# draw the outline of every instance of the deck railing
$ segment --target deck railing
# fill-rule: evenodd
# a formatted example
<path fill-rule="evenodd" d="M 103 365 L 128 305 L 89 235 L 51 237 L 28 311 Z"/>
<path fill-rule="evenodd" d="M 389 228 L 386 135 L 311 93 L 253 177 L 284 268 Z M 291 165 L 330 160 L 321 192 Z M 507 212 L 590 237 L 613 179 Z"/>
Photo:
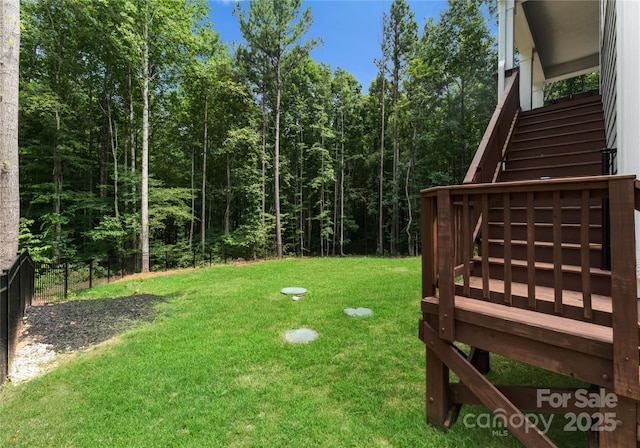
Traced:
<path fill-rule="evenodd" d="M 474 262 L 480 265 L 483 298 L 490 300 L 489 214 L 491 209 L 502 211 L 504 249 L 503 254 L 504 305 L 515 306 L 511 290 L 514 267 L 526 269 L 527 297 L 525 308 L 541 312 L 536 294 L 536 239 L 535 210 L 540 207 L 551 208 L 553 219 L 551 224 L 553 260 L 550 267 L 553 277 L 552 287 L 554 292 L 552 312 L 557 315 L 572 318 L 563 301 L 566 274 L 563 270 L 563 232 L 573 232 L 580 251 L 580 286 L 574 289 L 582 292 L 582 302 L 577 305 L 581 310 L 579 318 L 589 321 L 593 318 L 591 270 L 590 250 L 593 240 L 590 234 L 590 208 L 608 197 L 610 206 L 611 250 L 611 325 L 613 332 L 615 391 L 627 396 L 636 395 L 640 398 L 638 379 L 638 327 L 636 297 L 634 206 L 640 204 L 640 186 L 635 181 L 635 176 L 601 176 L 592 177 L 439 187 L 422 191 L 423 297 L 434 296 L 437 289 L 439 298 L 439 332 L 442 339 L 453 342 L 455 338 L 455 279 L 462 274 L 463 295 L 469 296 L 471 274 Z M 515 207 L 526 210 L 526 261 L 512 259 L 513 225 L 511 215 Z M 579 209 L 579 228 L 562 228 L 562 210 L 568 204 Z M 480 222 L 478 237 L 474 238 L 475 222 Z"/>

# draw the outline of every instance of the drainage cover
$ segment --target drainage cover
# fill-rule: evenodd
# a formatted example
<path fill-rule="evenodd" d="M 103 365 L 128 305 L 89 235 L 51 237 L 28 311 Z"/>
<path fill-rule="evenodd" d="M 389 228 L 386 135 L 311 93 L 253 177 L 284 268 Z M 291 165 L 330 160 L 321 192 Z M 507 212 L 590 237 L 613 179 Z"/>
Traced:
<path fill-rule="evenodd" d="M 368 316 L 372 315 L 373 313 L 372 309 L 359 307 L 360 308 L 348 308 L 344 309 L 344 313 L 351 317 Z"/>
<path fill-rule="evenodd" d="M 287 295 L 297 295 L 297 296 L 301 295 L 306 294 L 307 290 L 305 288 L 299 287 L 286 287 L 281 290 L 281 293 Z"/>
<path fill-rule="evenodd" d="M 296 343 L 308 343 L 316 340 L 319 336 L 318 332 L 314 330 L 306 328 L 299 328 L 301 329 L 290 330 L 285 333 L 285 337 L 289 342 Z"/>

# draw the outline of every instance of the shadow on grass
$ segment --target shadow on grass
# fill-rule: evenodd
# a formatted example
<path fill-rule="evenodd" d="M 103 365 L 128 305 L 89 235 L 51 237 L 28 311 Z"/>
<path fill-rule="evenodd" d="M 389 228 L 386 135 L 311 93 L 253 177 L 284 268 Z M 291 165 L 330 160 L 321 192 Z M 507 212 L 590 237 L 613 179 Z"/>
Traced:
<path fill-rule="evenodd" d="M 166 301 L 167 297 L 145 294 L 136 294 L 131 296 L 72 301 L 33 306 L 28 309 L 26 315 L 26 325 L 21 337 L 21 341 L 33 341 L 51 345 L 56 352 L 67 352 L 82 349 L 107 340 L 131 328 L 139 322 L 152 322 L 157 315 L 156 304 Z"/>

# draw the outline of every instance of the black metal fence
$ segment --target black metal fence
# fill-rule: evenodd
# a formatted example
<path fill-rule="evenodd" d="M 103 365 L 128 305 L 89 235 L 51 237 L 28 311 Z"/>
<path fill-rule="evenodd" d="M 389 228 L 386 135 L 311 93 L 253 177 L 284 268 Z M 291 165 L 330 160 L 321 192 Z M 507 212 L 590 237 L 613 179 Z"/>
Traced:
<path fill-rule="evenodd" d="M 19 254 L 10 268 L 0 273 L 0 384 L 3 383 L 9 372 L 9 365 L 13 356 L 26 308 L 31 305 L 34 292 L 34 282 L 35 266 L 28 252 L 25 250 Z"/>
<path fill-rule="evenodd" d="M 39 304 L 58 301 L 66 299 L 70 293 L 74 293 L 86 288 L 90 288 L 99 283 L 103 283 L 141 272 L 141 253 L 132 253 L 132 254 L 108 257 L 80 262 L 42 263 L 38 262 L 35 266 L 35 293 L 33 302 Z M 214 258 L 212 251 L 202 252 L 169 250 L 150 254 L 150 271 L 157 272 L 183 268 L 192 268 L 208 266 L 218 262 L 226 262 L 226 258 L 220 259 Z"/>

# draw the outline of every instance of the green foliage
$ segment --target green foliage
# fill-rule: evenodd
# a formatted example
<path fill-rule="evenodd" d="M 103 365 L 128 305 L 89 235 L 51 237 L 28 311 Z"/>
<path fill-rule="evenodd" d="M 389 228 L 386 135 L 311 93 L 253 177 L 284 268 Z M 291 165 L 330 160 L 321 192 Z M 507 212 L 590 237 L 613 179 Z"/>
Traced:
<path fill-rule="evenodd" d="M 247 44 L 231 51 L 220 40 L 214 24 L 207 20 L 207 2 L 200 0 L 29 0 L 22 2 L 21 85 L 20 99 L 21 213 L 27 220 L 23 244 L 47 259 L 73 258 L 85 259 L 110 253 L 137 253 L 140 249 L 142 120 L 145 26 L 149 47 L 150 116 L 149 154 L 151 246 L 160 251 L 164 246 L 223 252 L 223 243 L 230 256 L 250 259 L 277 254 L 277 202 L 284 252 L 301 255 L 375 254 L 378 239 L 379 183 L 383 182 L 382 210 L 384 246 L 403 254 L 414 253 L 419 236 L 419 189 L 461 181 L 496 103 L 493 78 L 495 47 L 487 22 L 493 13 L 490 2 L 471 0 L 449 1 L 438 19 L 417 24 L 408 1 L 394 0 L 384 18 L 382 70 L 363 95 L 361 84 L 347 71 L 314 61 L 308 54 L 321 40 L 306 37 L 312 24 L 312 8 L 304 8 L 301 0 L 258 0 L 238 4 L 234 11 Z M 593 76 L 555 85 L 554 92 L 593 85 Z M 384 141 L 386 152 L 381 162 L 379 149 Z M 383 96 L 385 112 L 384 124 L 381 114 Z M 280 186 L 276 192 L 276 167 Z"/>
<path fill-rule="evenodd" d="M 86 236 L 94 243 L 91 251 L 91 255 L 98 258 L 119 254 L 123 250 L 125 241 L 127 241 L 127 237 L 132 238 L 131 227 L 126 226 L 122 219 L 117 217 L 105 215 L 95 227 L 91 231 L 86 232 Z"/>
<path fill-rule="evenodd" d="M 598 90 L 600 86 L 600 76 L 599 72 L 595 72 L 551 83 L 545 85 L 545 92 L 544 94 L 545 102 L 549 103 L 555 100 L 583 92 Z"/>
<path fill-rule="evenodd" d="M 34 225 L 34 221 L 23 217 L 24 218 L 20 218 L 19 241 L 20 249 L 28 249 L 33 261 L 48 263 L 52 261 L 46 254 L 50 251 L 51 247 L 43 242 L 38 235 L 34 235 L 30 227 Z"/>

